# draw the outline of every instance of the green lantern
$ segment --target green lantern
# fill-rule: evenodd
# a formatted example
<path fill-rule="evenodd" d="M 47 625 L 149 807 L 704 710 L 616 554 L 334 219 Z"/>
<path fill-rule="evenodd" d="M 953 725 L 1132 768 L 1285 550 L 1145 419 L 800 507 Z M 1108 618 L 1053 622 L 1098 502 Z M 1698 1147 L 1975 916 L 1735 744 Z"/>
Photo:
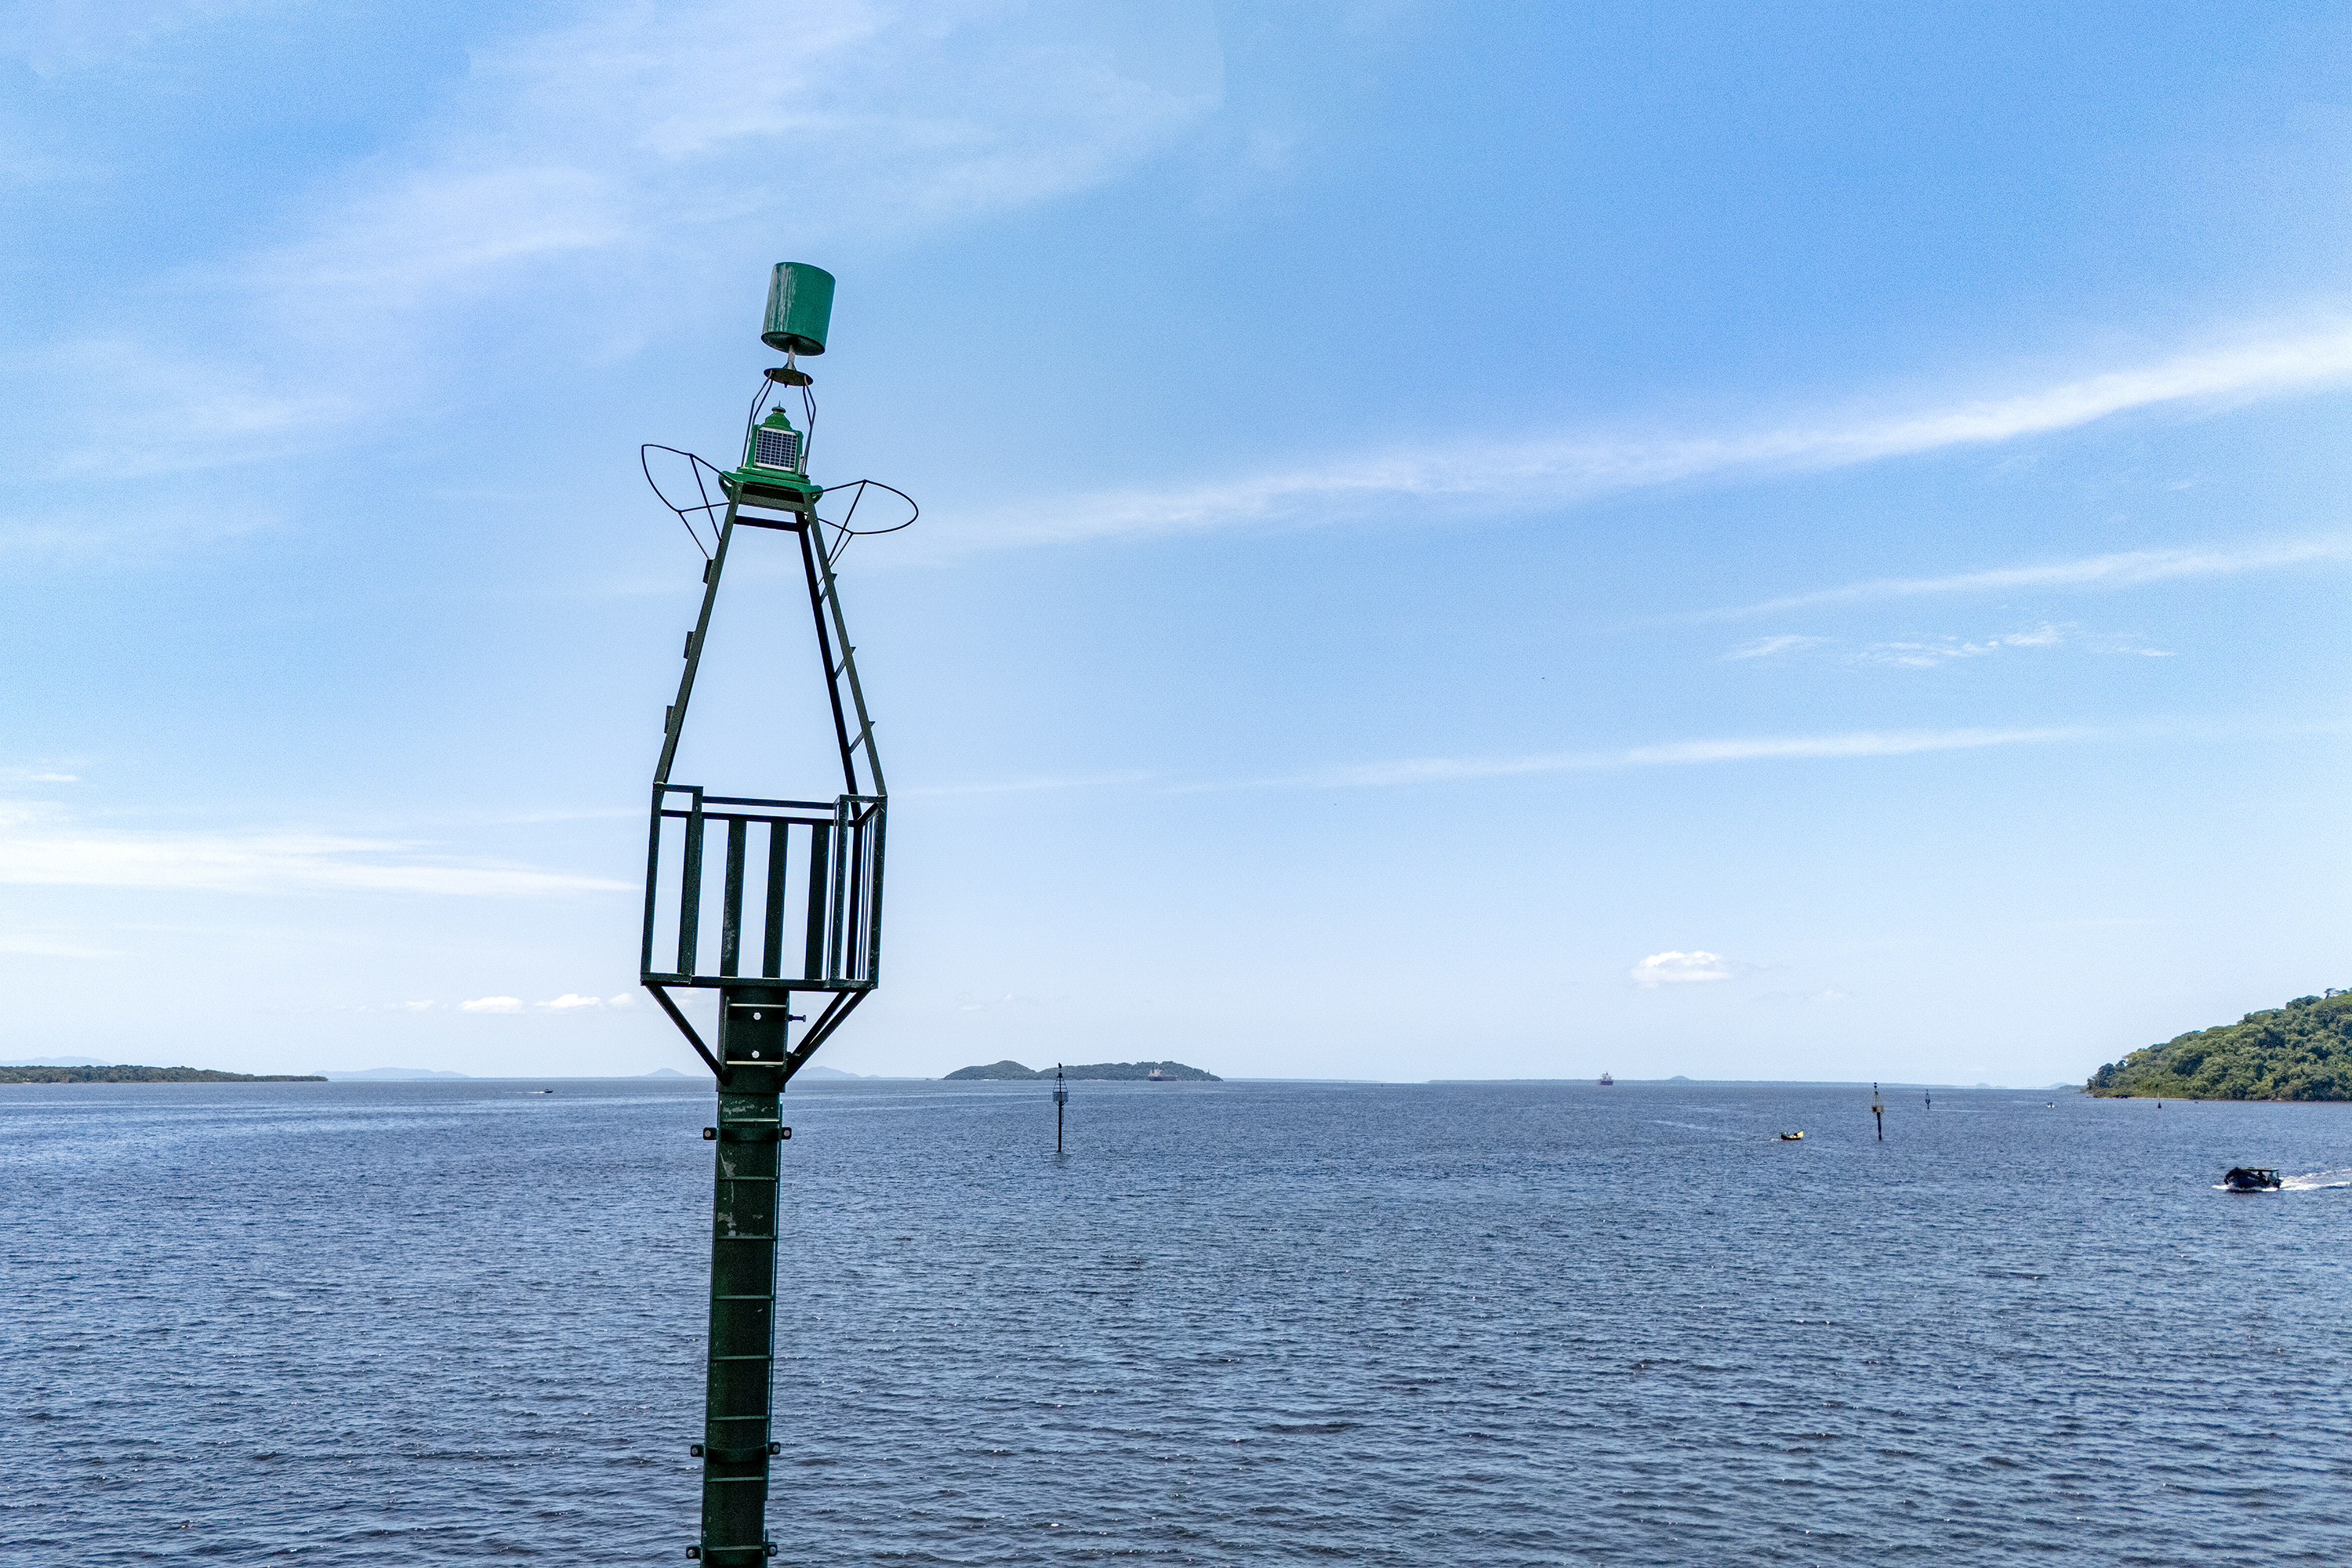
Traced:
<path fill-rule="evenodd" d="M 793 426 L 783 407 L 772 410 L 764 421 L 753 429 L 744 457 L 745 468 L 805 477 L 804 450 L 802 434 Z"/>
<path fill-rule="evenodd" d="M 793 426 L 784 410 L 778 406 L 748 433 L 741 466 L 723 475 L 729 497 L 740 505 L 803 511 L 813 508 L 823 489 L 806 478 L 806 444 L 803 433 Z"/>

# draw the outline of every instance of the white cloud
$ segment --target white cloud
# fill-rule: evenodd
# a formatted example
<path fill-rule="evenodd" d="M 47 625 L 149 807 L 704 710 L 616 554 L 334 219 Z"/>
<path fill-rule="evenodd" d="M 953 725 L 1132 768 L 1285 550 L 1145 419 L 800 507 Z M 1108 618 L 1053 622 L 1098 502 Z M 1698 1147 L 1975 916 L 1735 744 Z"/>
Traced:
<path fill-rule="evenodd" d="M 1781 635 L 1763 637 L 1731 650 L 1725 655 L 1726 658 L 1734 660 L 1763 658 L 1815 646 L 1828 639 L 1817 637 L 1798 635 Z"/>
<path fill-rule="evenodd" d="M 460 1003 L 459 1011 L 475 1014 L 515 1014 L 523 1010 L 521 999 L 510 996 L 488 996 Z"/>
<path fill-rule="evenodd" d="M 328 195 L 272 228 L 292 237 L 267 251 L 152 280 L 188 353 L 158 363 L 154 348 L 106 334 L 18 350 L 0 371 L 40 388 L 30 402 L 45 417 L 10 426 L 17 471 L 59 480 L 218 468 L 282 458 L 390 411 L 440 400 L 449 341 L 477 329 L 468 310 L 537 310 L 592 353 L 627 352 L 632 337 L 704 309 L 705 279 L 754 279 L 783 254 L 819 255 L 852 240 L 862 248 L 1066 196 L 1110 180 L 1207 122 L 1223 89 L 1211 0 L 1157 0 L 1140 24 L 1120 11 L 977 0 L 799 0 L 762 5 L 705 0 L 696 5 L 577 4 L 559 26 L 484 44 L 441 111 L 399 143 L 305 184 Z M 130 469 L 116 431 L 122 387 L 163 382 L 174 387 L 173 419 L 144 428 Z M 179 18 L 232 5 L 121 0 L 92 36 L 125 40 Z M 19 548 L 88 549 L 93 518 L 9 530 Z"/>
<path fill-rule="evenodd" d="M 606 879 L 432 857 L 415 843 L 302 833 L 234 835 L 99 831 L 72 827 L 32 807 L 0 807 L 0 884 L 85 886 L 240 892 L 397 892 L 475 897 L 541 897 L 627 889 L 635 885 Z"/>
<path fill-rule="evenodd" d="M 636 1005 L 635 994 L 625 993 L 606 999 L 592 994 L 567 993 L 556 997 L 531 1004 L 532 1009 L 562 1014 L 593 1011 L 626 1009 Z M 510 1012 L 519 1010 L 520 1006 L 486 1006 L 468 1002 L 462 1005 L 466 1010 L 479 1011 Z M 509 998 L 487 998 L 486 1002 L 504 1003 L 513 1000 Z"/>
<path fill-rule="evenodd" d="M 2097 731 L 2068 728 L 2015 729 L 1970 728 L 1937 731 L 1861 731 L 1830 735 L 1686 741 L 1610 752 L 1496 758 L 1428 758 L 1356 765 L 1237 785 L 1207 785 L 1195 788 L 1273 787 L 1334 788 L 1393 786 L 1566 773 L 1769 760 L 1839 759 L 1893 756 L 2092 738 Z"/>
<path fill-rule="evenodd" d="M 1984 658 L 2008 650 L 2054 647 L 2080 637 L 2080 628 L 2047 624 L 2035 628 L 1973 639 L 1948 637 L 1927 641 L 1887 641 L 1865 645 L 1846 656 L 1858 662 L 1916 668 L 1933 668 L 1954 660 Z M 1735 647 L 1723 656 L 1727 660 L 1762 658 L 1806 648 L 1837 644 L 1843 639 L 1811 636 L 1773 636 Z M 2101 652 L 2143 658 L 2175 658 L 2171 652 L 2141 645 L 2130 639 L 2108 634 L 2095 634 L 2081 640 Z"/>
<path fill-rule="evenodd" d="M 1948 638 L 1934 642 L 1888 642 L 1871 645 L 1859 655 L 1866 661 L 1908 668 L 1930 668 L 1958 659 L 1979 658 L 2012 648 L 2056 647 L 2065 639 L 2059 627 L 2046 626 L 2032 631 L 2007 634 L 1976 641 Z"/>
<path fill-rule="evenodd" d="M 1198 531 L 1272 521 L 1316 520 L 1409 499 L 1517 510 L 1556 507 L 1591 497 L 1720 475 L 1814 471 L 2069 430 L 2126 412 L 2172 407 L 2199 410 L 2333 387 L 2352 377 L 2352 328 L 2331 321 L 2287 336 L 2174 356 L 2151 364 L 2082 374 L 2042 386 L 1916 408 L 1858 412 L 1708 434 L 1665 436 L 1584 433 L 1434 444 L 1405 455 L 1385 450 L 1173 489 L 1133 489 L 1032 505 L 964 525 L 961 542 L 971 546 L 1054 542 L 1105 536 Z M 1809 597 L 1740 612 L 1816 601 Z"/>
<path fill-rule="evenodd" d="M 2084 738 L 2091 731 L 2057 728 L 2005 730 L 1973 728 L 1939 731 L 1870 731 L 1822 736 L 1687 742 L 1635 749 L 1624 753 L 1618 766 L 1670 765 L 1753 760 L 1893 756 Z"/>
<path fill-rule="evenodd" d="M 1116 26 L 1085 15 L 1045 18 L 992 0 L 940 0 L 916 6 L 872 0 L 810 0 L 758 7 L 716 3 L 593 7 L 570 24 L 480 50 L 457 109 L 412 147 L 398 172 L 361 185 L 307 237 L 261 260 L 257 277 L 296 291 L 354 292 L 394 306 L 516 275 L 519 267 L 573 253 L 682 258 L 757 235 L 762 258 L 785 236 L 795 249 L 853 235 L 864 244 L 1053 199 L 1102 182 L 1202 121 L 1216 103 L 1217 83 L 1197 75 L 1171 90 L 1128 59 Z M 1177 1 L 1214 29 L 1206 0 Z"/>
<path fill-rule="evenodd" d="M 119 444 L 90 447 L 87 431 L 110 430 L 122 384 L 160 374 L 176 388 L 175 420 L 143 444 L 139 460 L 169 469 L 252 461 L 284 454 L 397 402 L 429 398 L 436 336 L 467 330 L 453 305 L 470 300 L 562 300 L 570 323 L 611 337 L 599 321 L 648 321 L 647 304 L 698 297 L 698 281 L 854 236 L 862 247 L 1031 206 L 1104 184 L 1205 127 L 1223 90 L 1215 9 L 1207 0 L 1104 6 L 983 0 L 803 0 L 766 6 L 703 3 L 583 5 L 562 24 L 482 47 L 447 108 L 410 139 L 315 185 L 333 194 L 284 245 L 179 289 L 205 313 L 231 301 L 212 331 L 221 363 L 156 364 L 150 348 L 112 338 L 29 353 L 6 368 L 36 382 L 47 426 L 20 432 L 22 461 L 47 470 L 123 472 Z M 941 519 L 928 539 L 939 550 L 1220 529 L 1274 520 L 1318 521 L 1408 500 L 1523 511 L 1709 476 L 1821 469 L 2064 431 L 2133 410 L 2214 406 L 2330 387 L 2352 375 L 2352 325 L 2332 319 L 2150 361 L 1925 401 L 1861 397 L 1837 410 L 1707 430 L 1570 429 L 1316 456 L 1256 473 L 1039 500 L 993 514 Z M 44 12 L 111 44 L 241 7 L 235 0 L 119 0 Z M 74 524 L 37 527 L 26 541 L 50 549 Z"/>
<path fill-rule="evenodd" d="M 1059 791 L 1147 782 L 1153 776 L 1147 772 L 1131 770 L 1084 775 L 1041 777 L 987 783 L 923 786 L 900 790 L 902 797 L 929 798 Z"/>
<path fill-rule="evenodd" d="M 2089 586 L 2123 587 L 2168 580 L 2228 574 L 2352 558 L 2352 539 L 2315 539 L 2236 550 L 2220 549 L 2141 551 L 1931 577 L 1879 579 L 1760 602 L 1745 606 L 1697 613 L 1692 619 L 1722 620 L 1815 607 L 1927 595 Z"/>
<path fill-rule="evenodd" d="M 1629 977 L 1638 987 L 1650 988 L 1679 984 L 1727 981 L 1735 977 L 1733 965 L 1719 954 L 1696 950 L 1689 952 L 1672 951 L 1648 955 L 1628 971 Z"/>
<path fill-rule="evenodd" d="M 366 408 L 347 386 L 307 382 L 305 366 L 289 376 L 268 367 L 227 364 L 121 338 L 89 339 L 41 353 L 11 356 L 9 374 L 51 388 L 72 428 L 38 453 L 27 453 L 33 474 L 57 481 L 121 480 L 268 461 L 294 452 L 317 431 L 348 423 Z M 158 381 L 174 385 L 173 418 L 148 425 L 136 443 L 123 443 L 117 422 L 100 417 L 99 407 L 72 405 L 79 395 Z M 251 518 L 179 518 L 183 509 L 203 513 L 207 502 L 197 495 L 172 510 L 174 532 L 236 532 L 259 525 Z M 21 544 L 42 544 L 42 525 Z"/>

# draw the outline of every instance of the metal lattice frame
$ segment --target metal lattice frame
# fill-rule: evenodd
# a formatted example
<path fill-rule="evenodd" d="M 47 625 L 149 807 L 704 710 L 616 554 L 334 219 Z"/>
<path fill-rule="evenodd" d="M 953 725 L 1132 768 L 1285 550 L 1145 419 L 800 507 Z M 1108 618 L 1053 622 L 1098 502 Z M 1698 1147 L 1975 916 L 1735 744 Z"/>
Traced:
<path fill-rule="evenodd" d="M 833 574 L 813 509 L 748 510 L 739 497 L 725 511 L 678 690 L 666 718 L 664 742 L 652 788 L 641 980 L 714 1074 L 719 1087 L 717 1124 L 704 1131 L 716 1146 L 705 1439 L 692 1450 L 704 1463 L 701 1532 L 689 1555 L 709 1563 L 753 1563 L 775 1553 L 764 1532 L 770 1459 L 782 1450 L 772 1430 L 781 1145 L 791 1137 L 779 1110 L 784 1085 L 878 984 L 886 788 Z M 709 795 L 701 786 L 672 784 L 670 775 L 735 530 L 740 526 L 792 531 L 799 544 L 839 753 L 844 790 L 833 802 Z M 704 1041 L 670 994 L 677 987 L 717 989 L 721 1005 L 716 1047 Z M 708 883 L 707 845 L 712 824 L 725 826 L 724 856 L 717 883 Z M 795 991 L 825 996 L 814 1020 L 791 1011 Z M 714 905 L 719 932 L 715 963 L 703 938 L 704 914 Z M 674 941 L 656 944 L 663 924 L 674 926 Z M 665 836 L 677 847 L 666 862 Z"/>

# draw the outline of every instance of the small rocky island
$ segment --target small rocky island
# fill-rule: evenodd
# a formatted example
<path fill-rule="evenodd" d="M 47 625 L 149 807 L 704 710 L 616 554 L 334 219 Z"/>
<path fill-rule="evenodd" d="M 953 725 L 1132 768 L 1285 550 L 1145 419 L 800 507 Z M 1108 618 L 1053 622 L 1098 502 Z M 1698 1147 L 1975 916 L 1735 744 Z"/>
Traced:
<path fill-rule="evenodd" d="M 0 1067 L 0 1084 L 50 1083 L 142 1083 L 327 1082 L 326 1077 L 314 1075 L 252 1075 L 182 1067 L 163 1068 L 128 1065 L 81 1067 Z"/>
<path fill-rule="evenodd" d="M 2328 990 L 2319 995 L 2300 996 L 2283 1006 L 2247 1014 L 2240 1022 L 2189 1033 L 2132 1053 L 2096 1070 L 2085 1086 L 2096 1097 L 2309 1101 L 2352 1100 L 2352 990 Z"/>
<path fill-rule="evenodd" d="M 1219 1076 L 1173 1061 L 1125 1063 L 1107 1063 L 1063 1066 L 1061 1075 L 1071 1080 L 1139 1080 L 1213 1082 L 1222 1081 Z M 1053 1070 L 1034 1070 L 1008 1058 L 990 1065 L 967 1067 L 946 1075 L 946 1081 L 974 1080 L 998 1081 L 1050 1079 L 1055 1076 Z"/>

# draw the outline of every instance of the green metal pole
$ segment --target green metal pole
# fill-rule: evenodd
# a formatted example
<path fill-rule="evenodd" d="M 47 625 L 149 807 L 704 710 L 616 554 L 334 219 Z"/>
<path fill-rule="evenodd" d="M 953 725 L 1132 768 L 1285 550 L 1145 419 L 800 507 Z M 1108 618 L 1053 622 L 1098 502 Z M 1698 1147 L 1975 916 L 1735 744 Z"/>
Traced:
<path fill-rule="evenodd" d="M 786 1077 L 789 991 L 770 985 L 722 988 L 719 1053 L 725 1068 L 718 1097 L 718 1126 L 705 1131 L 716 1142 L 705 1440 L 693 1450 L 704 1462 L 700 1543 L 688 1553 L 708 1564 L 751 1564 L 776 1553 L 764 1522 L 771 1458 L 780 1448 L 771 1435 L 781 1143 L 791 1135 L 780 1119 L 780 1098 Z"/>

